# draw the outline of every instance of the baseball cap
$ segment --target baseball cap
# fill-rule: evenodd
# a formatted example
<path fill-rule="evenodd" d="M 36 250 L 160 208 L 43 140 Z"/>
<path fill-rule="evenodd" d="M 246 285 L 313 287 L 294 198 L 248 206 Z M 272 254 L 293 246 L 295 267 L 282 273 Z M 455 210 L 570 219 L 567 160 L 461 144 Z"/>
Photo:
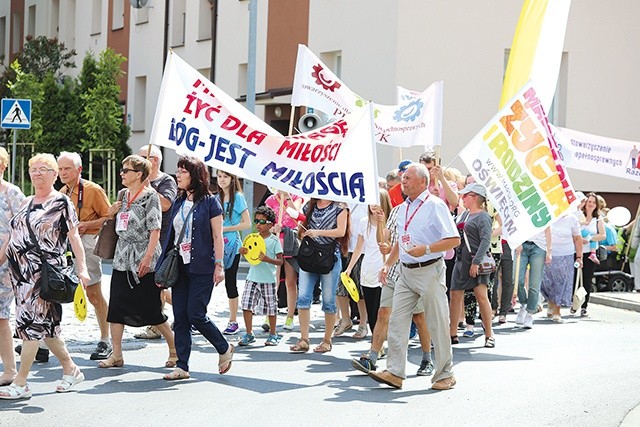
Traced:
<path fill-rule="evenodd" d="M 398 168 L 400 172 L 405 172 L 408 166 L 412 163 L 414 163 L 410 160 L 407 159 L 403 160 L 399 163 Z"/>
<path fill-rule="evenodd" d="M 484 186 L 478 183 L 473 182 L 469 184 L 463 189 L 459 191 L 459 194 L 466 194 L 472 192 L 486 198 L 486 190 Z"/>

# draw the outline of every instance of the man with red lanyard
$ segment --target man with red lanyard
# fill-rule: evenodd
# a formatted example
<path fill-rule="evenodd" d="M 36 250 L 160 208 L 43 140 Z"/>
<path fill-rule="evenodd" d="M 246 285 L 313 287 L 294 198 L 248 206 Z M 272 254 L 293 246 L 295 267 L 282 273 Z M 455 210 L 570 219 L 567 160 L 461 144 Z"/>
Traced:
<path fill-rule="evenodd" d="M 397 228 L 399 239 L 390 249 L 390 254 L 380 272 L 380 282 L 386 283 L 388 269 L 400 258 L 400 272 L 393 298 L 393 309 L 389 323 L 387 369 L 380 373 L 370 370 L 369 375 L 375 380 L 401 389 L 405 373 L 409 332 L 412 314 L 417 302 L 421 299 L 424 305 L 425 313 L 435 351 L 435 373 L 432 379 L 432 388 L 436 390 L 446 390 L 452 388 L 456 382 L 452 370 L 452 352 L 449 334 L 449 309 L 446 295 L 444 253 L 460 244 L 459 234 L 448 209 L 442 200 L 431 195 L 428 190 L 429 172 L 424 165 L 414 163 L 408 166 L 402 178 L 402 190 L 408 197 L 398 211 Z"/>
<path fill-rule="evenodd" d="M 66 185 L 59 191 L 68 196 L 74 204 L 80 222 L 78 229 L 84 248 L 87 268 L 91 281 L 86 287 L 87 298 L 94 308 L 100 331 L 100 339 L 95 350 L 90 356 L 90 360 L 102 360 L 107 359 L 111 351 L 107 318 L 108 305 L 101 291 L 102 273 L 101 259 L 93 253 L 97 240 L 97 236 L 103 223 L 107 220 L 110 203 L 103 189 L 98 185 L 90 181 L 81 178 L 82 162 L 79 153 L 61 152 L 57 160 L 59 169 L 59 175 L 61 182 Z"/>

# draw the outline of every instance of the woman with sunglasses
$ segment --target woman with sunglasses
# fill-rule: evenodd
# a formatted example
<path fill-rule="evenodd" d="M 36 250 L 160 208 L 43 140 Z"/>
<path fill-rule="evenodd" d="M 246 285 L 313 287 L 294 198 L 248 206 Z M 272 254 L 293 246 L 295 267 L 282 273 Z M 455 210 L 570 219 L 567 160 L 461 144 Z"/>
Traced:
<path fill-rule="evenodd" d="M 239 231 L 251 229 L 251 222 L 246 200 L 239 180 L 237 176 L 218 170 L 217 175 L 217 195 L 223 208 L 223 228 L 224 248 L 225 284 L 229 305 L 229 318 L 228 325 L 222 334 L 235 335 L 238 329 L 237 314 L 239 303 L 238 299 L 239 295 L 237 287 L 237 275 L 240 259 L 239 249 L 242 243 Z"/>
<path fill-rule="evenodd" d="M 161 298 L 161 290 L 155 285 L 154 272 L 156 264 L 161 252 L 159 241 L 162 212 L 159 198 L 156 192 L 143 184 L 150 174 L 151 166 L 149 161 L 137 155 L 131 155 L 123 160 L 120 175 L 125 191 L 122 200 L 113 204 L 109 210 L 109 216 L 115 216 L 118 239 L 113 260 L 113 270 L 110 289 L 110 296 L 107 320 L 110 324 L 113 351 L 109 358 L 99 363 L 100 368 L 120 367 L 124 365 L 122 349 L 122 339 L 125 325 L 136 327 L 154 325 L 166 340 L 169 350 L 169 357 L 164 367 L 176 367 L 177 358 L 173 333 L 167 321 L 167 316 L 162 313 Z"/>
<path fill-rule="evenodd" d="M 164 376 L 164 380 L 177 380 L 189 378 L 189 360 L 192 346 L 191 325 L 197 329 L 214 347 L 219 355 L 219 373 L 224 374 L 230 369 L 234 349 L 233 345 L 229 344 L 216 326 L 207 316 L 207 309 L 214 286 L 224 280 L 224 272 L 222 255 L 224 251 L 222 231 L 222 208 L 217 198 L 209 192 L 209 173 L 204 163 L 195 157 L 181 157 L 177 164 L 176 177 L 179 193 L 171 208 L 171 218 L 163 248 L 163 253 L 158 262 L 159 266 L 167 251 L 175 246 L 179 249 L 179 278 L 177 284 L 172 288 L 175 340 L 178 359 L 177 366 L 174 371 Z M 178 241 L 183 227 L 182 240 Z"/>

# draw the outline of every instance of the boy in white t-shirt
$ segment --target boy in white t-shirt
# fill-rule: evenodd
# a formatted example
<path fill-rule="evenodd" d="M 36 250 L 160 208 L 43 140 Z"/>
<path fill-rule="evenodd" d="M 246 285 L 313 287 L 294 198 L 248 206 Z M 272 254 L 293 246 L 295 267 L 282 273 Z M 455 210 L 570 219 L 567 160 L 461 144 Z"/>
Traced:
<path fill-rule="evenodd" d="M 261 262 L 250 266 L 242 297 L 241 305 L 246 331 L 239 343 L 240 346 L 246 346 L 256 341 L 252 330 L 253 312 L 264 312 L 269 318 L 269 336 L 264 345 L 273 346 L 278 345 L 279 337 L 276 332 L 277 297 L 276 292 L 276 266 L 283 265 L 283 251 L 279 238 L 269 232 L 276 220 L 274 211 L 266 206 L 260 206 L 254 214 L 254 222 L 257 233 L 265 240 L 266 253 L 261 252 L 257 255 Z M 245 247 L 240 247 L 239 251 L 243 256 L 250 251 Z"/>

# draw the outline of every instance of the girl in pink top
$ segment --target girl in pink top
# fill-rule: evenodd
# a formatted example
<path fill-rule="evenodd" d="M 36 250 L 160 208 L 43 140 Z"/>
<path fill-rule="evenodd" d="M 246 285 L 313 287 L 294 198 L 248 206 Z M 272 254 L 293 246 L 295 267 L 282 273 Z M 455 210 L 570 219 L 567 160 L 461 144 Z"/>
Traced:
<path fill-rule="evenodd" d="M 284 237 L 285 233 L 290 233 L 295 238 L 295 230 L 297 230 L 298 221 L 290 216 L 286 209 L 290 207 L 289 212 L 293 209 L 299 213 L 303 200 L 300 196 L 295 195 L 279 190 L 266 199 L 265 204 L 272 209 L 276 214 L 276 224 L 272 227 L 272 232 L 279 236 L 284 252 L 285 264 L 284 262 L 285 280 L 285 284 L 287 291 L 287 318 L 283 327 L 286 330 L 293 330 L 293 319 L 296 306 L 297 296 L 297 264 L 295 261 L 294 254 L 288 253 L 284 243 Z M 279 280 L 281 273 L 281 266 L 277 268 L 276 276 Z"/>

